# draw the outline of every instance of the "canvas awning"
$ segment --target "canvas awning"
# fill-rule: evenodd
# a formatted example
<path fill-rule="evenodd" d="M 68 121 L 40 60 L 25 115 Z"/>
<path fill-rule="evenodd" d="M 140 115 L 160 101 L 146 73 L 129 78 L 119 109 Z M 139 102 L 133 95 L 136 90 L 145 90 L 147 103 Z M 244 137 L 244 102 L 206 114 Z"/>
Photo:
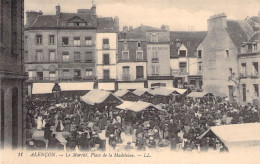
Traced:
<path fill-rule="evenodd" d="M 187 95 L 187 97 L 200 98 L 204 97 L 205 96 L 213 96 L 213 94 L 212 93 L 204 92 L 191 92 L 191 93 Z"/>
<path fill-rule="evenodd" d="M 182 94 L 184 94 L 187 90 L 187 89 L 173 88 L 171 89 L 174 89 L 177 93 Z"/>
<path fill-rule="evenodd" d="M 123 104 L 122 104 L 116 107 L 118 108 L 126 110 L 130 110 L 135 112 L 139 112 L 145 110 L 150 107 L 152 107 L 159 110 L 163 110 L 158 106 L 156 106 L 150 103 L 145 102 L 141 101 L 135 102 L 127 101 L 125 102 L 124 100 Z"/>
<path fill-rule="evenodd" d="M 168 88 L 160 87 L 161 88 L 156 88 L 150 91 L 149 93 L 153 95 L 168 96 L 172 94 L 174 93 L 172 92 L 176 91 L 172 88 Z"/>
<path fill-rule="evenodd" d="M 121 102 L 124 102 L 117 96 L 116 96 L 112 93 L 107 91 L 96 89 L 89 91 L 87 94 L 81 97 L 81 101 L 83 101 L 88 104 L 92 105 L 96 104 L 100 104 L 104 102 L 109 96 L 111 96 L 115 99 L 116 99 Z"/>
<path fill-rule="evenodd" d="M 61 91 L 79 91 L 92 90 L 94 86 L 94 82 L 82 82 L 80 83 L 59 83 L 60 87 L 61 87 Z"/>
<path fill-rule="evenodd" d="M 201 135 L 199 138 L 200 140 L 204 137 L 209 137 L 213 135 L 214 135 L 222 141 L 226 146 L 229 150 L 232 149 L 243 148 L 248 147 L 248 148 L 252 147 L 256 147 L 260 148 L 260 123 L 247 123 L 245 124 L 234 124 L 230 125 L 216 126 L 212 127 Z"/>
<path fill-rule="evenodd" d="M 151 89 L 147 88 L 140 88 L 138 89 L 137 89 L 134 91 L 133 92 L 135 95 L 140 96 L 144 94 L 146 91 L 148 94 Z"/>
<path fill-rule="evenodd" d="M 55 84 L 53 83 L 33 83 L 32 88 L 32 94 L 48 94 L 52 93 L 52 90 Z"/>
<path fill-rule="evenodd" d="M 100 89 L 110 91 L 114 91 L 115 89 L 115 83 L 114 82 L 104 83 L 99 82 L 98 85 L 98 89 Z"/>
<path fill-rule="evenodd" d="M 137 83 L 118 83 L 118 88 L 121 89 L 135 89 L 144 88 L 144 82 L 139 83 L 141 82 Z"/>
<path fill-rule="evenodd" d="M 128 90 L 125 89 L 119 90 L 113 94 L 119 97 L 123 96 L 129 92 Z"/>

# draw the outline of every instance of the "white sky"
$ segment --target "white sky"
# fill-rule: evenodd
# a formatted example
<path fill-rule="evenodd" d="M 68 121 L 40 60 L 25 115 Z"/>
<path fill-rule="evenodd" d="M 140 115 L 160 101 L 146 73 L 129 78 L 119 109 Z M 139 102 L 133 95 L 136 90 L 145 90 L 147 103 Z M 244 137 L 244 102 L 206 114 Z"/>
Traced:
<path fill-rule="evenodd" d="M 257 15 L 258 11 L 260 11 L 260 0 L 94 0 L 97 7 L 97 14 L 104 17 L 113 17 L 118 16 L 119 18 L 121 30 L 124 25 L 136 27 L 140 26 L 140 24 L 148 25 L 156 27 L 160 27 L 162 24 L 166 24 L 170 26 L 170 30 L 177 30 L 186 31 L 191 29 L 195 31 L 200 30 L 207 30 L 207 19 L 212 15 L 224 12 L 226 13 L 229 19 L 244 19 L 248 16 L 252 16 Z M 61 12 L 75 12 L 79 9 L 91 7 L 92 0 L 25 0 L 25 11 L 29 10 L 33 10 L 37 11 L 41 10 L 45 14 L 55 14 L 55 5 L 60 4 L 61 8 Z"/>

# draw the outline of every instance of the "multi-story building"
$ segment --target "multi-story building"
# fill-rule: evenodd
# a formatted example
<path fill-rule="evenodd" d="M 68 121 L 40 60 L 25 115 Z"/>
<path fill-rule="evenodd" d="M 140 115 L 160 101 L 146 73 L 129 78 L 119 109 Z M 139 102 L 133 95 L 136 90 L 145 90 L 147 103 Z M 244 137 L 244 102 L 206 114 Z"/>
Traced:
<path fill-rule="evenodd" d="M 25 117 L 23 91 L 24 86 L 23 84 L 26 79 L 24 72 L 24 66 L 23 49 L 23 42 L 24 4 L 24 0 L 14 0 L 10 1 L 2 0 L 0 2 L 0 88 L 1 94 L 0 98 L 1 118 L 0 125 L 1 139 L 0 141 L 1 149 L 5 148 L 20 148 L 24 146 L 25 142 Z"/>
<path fill-rule="evenodd" d="M 132 89 L 143 88 L 147 86 L 147 73 L 146 68 L 147 56 L 146 39 L 138 34 L 132 32 L 126 31 L 122 32 L 119 36 L 118 49 L 117 70 L 117 77 L 118 89 Z"/>
<path fill-rule="evenodd" d="M 116 65 L 117 63 L 117 44 L 118 40 L 119 24 L 119 20 L 116 16 L 116 18 L 98 18 L 98 23 L 96 37 L 96 54 L 95 58 L 96 62 L 96 75 L 98 83 L 98 87 L 99 89 L 110 90 L 115 90 L 116 88 L 116 83 L 115 83 L 117 75 Z"/>
<path fill-rule="evenodd" d="M 170 58 L 171 74 L 175 79 L 174 83 L 174 87 L 179 88 L 185 87 L 184 86 L 184 82 L 185 82 L 192 87 L 197 88 L 201 88 L 202 82 L 202 47 L 201 43 L 205 37 L 206 36 L 206 32 L 181 32 L 171 31 L 170 34 L 171 43 L 170 44 L 170 51 L 171 55 Z"/>
<path fill-rule="evenodd" d="M 237 58 L 240 51 L 240 47 L 243 43 L 247 41 L 253 32 L 253 30 L 249 23 L 245 21 L 231 20 L 227 20 L 225 14 L 221 14 L 210 17 L 208 20 L 208 31 L 206 36 L 202 43 L 203 51 L 202 61 L 203 69 L 203 91 L 210 92 L 216 95 L 229 97 L 230 100 L 238 99 L 239 95 L 238 83 L 230 78 L 230 77 L 238 75 L 238 62 Z"/>
<path fill-rule="evenodd" d="M 146 32 L 147 48 L 147 71 L 148 87 L 163 86 L 169 87 L 173 87 L 173 81 L 174 77 L 171 74 L 170 69 L 171 71 L 170 64 L 170 32 L 166 29 L 162 28 L 162 30 L 156 30 L 148 31 Z"/>
<path fill-rule="evenodd" d="M 94 84 L 96 79 L 103 79 L 103 74 L 100 74 L 100 69 L 99 65 L 103 58 L 98 58 L 98 54 L 103 53 L 103 48 L 105 48 L 114 57 L 110 59 L 114 66 L 114 70 L 111 70 L 111 74 L 115 72 L 116 56 L 116 32 L 110 33 L 111 31 L 115 31 L 113 22 L 120 20 L 109 18 L 98 18 L 96 12 L 96 7 L 94 3 L 90 9 L 78 9 L 77 13 L 67 13 L 61 12 L 61 6 L 56 6 L 56 15 L 45 15 L 41 12 L 29 11 L 27 13 L 27 18 L 25 34 L 25 46 L 26 64 L 25 68 L 29 75 L 29 82 L 36 83 L 55 83 L 59 82 L 62 89 L 65 84 L 74 86 L 75 83 L 80 82 L 80 83 L 84 82 L 84 89 L 92 89 L 98 84 Z M 102 47 L 102 37 L 106 37 L 104 39 L 111 47 Z M 110 39 L 111 44 L 109 44 L 109 39 Z"/>
<path fill-rule="evenodd" d="M 238 55 L 239 77 L 240 101 L 246 103 L 252 103 L 260 105 L 259 104 L 260 100 L 259 96 L 259 92 L 260 78 L 259 73 L 260 53 L 260 13 L 258 16 L 247 18 L 247 21 L 251 23 L 255 31 L 247 42 L 243 43 L 241 47 L 241 53 Z"/>

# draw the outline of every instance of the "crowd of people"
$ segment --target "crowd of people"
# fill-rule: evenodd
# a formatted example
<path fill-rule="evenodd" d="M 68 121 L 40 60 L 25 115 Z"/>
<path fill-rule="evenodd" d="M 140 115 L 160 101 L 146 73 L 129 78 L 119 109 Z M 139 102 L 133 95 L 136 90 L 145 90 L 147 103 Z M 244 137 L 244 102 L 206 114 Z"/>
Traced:
<path fill-rule="evenodd" d="M 27 148 L 31 150 L 34 149 L 57 149 L 71 151 L 77 150 L 85 151 L 106 150 L 108 147 L 112 149 L 137 150 L 157 149 L 168 148 L 177 151 L 207 151 L 211 150 L 222 151 L 228 151 L 225 145 L 217 138 L 212 138 L 206 137 L 199 139 L 198 137 L 208 130 L 212 126 L 257 122 L 260 122 L 260 111 L 257 106 L 247 105 L 243 106 L 233 102 L 229 102 L 219 97 L 206 97 L 197 99 L 185 97 L 178 98 L 168 104 L 160 104 L 164 110 L 158 110 L 151 108 L 137 113 L 132 111 L 116 109 L 115 104 L 103 104 L 91 106 L 84 103 L 77 97 L 62 97 L 56 100 L 49 100 L 46 98 L 27 98 L 27 115 L 26 119 L 27 137 Z M 36 138 L 35 134 L 40 131 L 43 131 L 43 138 Z M 126 140 L 122 135 L 127 138 L 131 140 Z"/>

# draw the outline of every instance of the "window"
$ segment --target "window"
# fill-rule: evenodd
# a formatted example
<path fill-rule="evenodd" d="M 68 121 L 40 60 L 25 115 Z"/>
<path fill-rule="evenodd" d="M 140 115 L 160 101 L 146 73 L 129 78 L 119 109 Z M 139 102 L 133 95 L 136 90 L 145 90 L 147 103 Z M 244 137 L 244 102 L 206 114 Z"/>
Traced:
<path fill-rule="evenodd" d="M 50 70 L 49 75 L 51 81 L 56 80 L 56 72 L 55 71 L 51 71 Z"/>
<path fill-rule="evenodd" d="M 74 37 L 74 46 L 80 46 L 80 37 Z"/>
<path fill-rule="evenodd" d="M 123 51 L 122 54 L 122 60 L 129 60 L 129 51 Z"/>
<path fill-rule="evenodd" d="M 80 52 L 74 52 L 74 61 L 76 62 L 80 62 L 81 61 Z"/>
<path fill-rule="evenodd" d="M 123 45 L 123 49 L 125 50 L 129 49 L 128 48 L 127 42 L 124 42 Z"/>
<path fill-rule="evenodd" d="M 138 42 L 137 45 L 138 48 L 141 48 L 141 42 Z"/>
<path fill-rule="evenodd" d="M 158 75 L 160 73 L 160 69 L 159 71 L 160 67 L 159 65 L 152 65 L 152 74 L 154 75 Z"/>
<path fill-rule="evenodd" d="M 109 65 L 110 61 L 109 63 L 109 54 L 103 54 L 103 65 Z"/>
<path fill-rule="evenodd" d="M 75 69 L 74 72 L 74 78 L 80 78 L 81 76 L 81 70 L 79 69 Z"/>
<path fill-rule="evenodd" d="M 49 60 L 51 61 L 55 61 L 56 59 L 56 55 L 55 51 L 49 51 Z"/>
<path fill-rule="evenodd" d="M 198 58 L 202 58 L 202 50 L 198 50 Z"/>
<path fill-rule="evenodd" d="M 180 73 L 186 73 L 187 71 L 187 67 L 186 69 L 187 65 L 186 62 L 180 62 L 179 65 Z"/>
<path fill-rule="evenodd" d="M 259 71 L 258 68 L 258 62 L 253 62 L 253 68 L 252 75 L 253 75 L 257 76 Z"/>
<path fill-rule="evenodd" d="M 252 44 L 248 44 L 248 52 L 252 52 L 252 48 L 253 50 Z"/>
<path fill-rule="evenodd" d="M 226 58 L 230 57 L 229 56 L 229 50 L 226 50 Z"/>
<path fill-rule="evenodd" d="M 202 62 L 199 62 L 198 65 L 198 69 L 200 73 L 202 70 Z"/>
<path fill-rule="evenodd" d="M 136 59 L 139 60 L 143 60 L 143 51 L 137 51 L 136 54 Z"/>
<path fill-rule="evenodd" d="M 63 69 L 63 77 L 68 77 L 66 78 L 70 77 L 70 73 L 69 69 Z"/>
<path fill-rule="evenodd" d="M 85 37 L 85 40 L 86 46 L 91 46 L 92 44 L 92 38 L 90 37 Z"/>
<path fill-rule="evenodd" d="M 122 67 L 123 71 L 123 80 L 130 80 L 130 67 L 128 66 L 124 66 Z"/>
<path fill-rule="evenodd" d="M 68 24 L 69 27 L 73 27 L 74 25 L 74 23 L 70 22 Z"/>
<path fill-rule="evenodd" d="M 81 27 L 86 26 L 86 23 L 84 22 L 80 22 L 79 25 Z"/>
<path fill-rule="evenodd" d="M 49 38 L 49 44 L 54 44 L 55 43 L 55 39 L 54 35 L 50 35 Z"/>
<path fill-rule="evenodd" d="M 241 63 L 241 75 L 246 75 L 246 63 Z"/>
<path fill-rule="evenodd" d="M 25 62 L 29 61 L 28 60 L 28 51 L 25 51 L 24 54 L 25 58 Z"/>
<path fill-rule="evenodd" d="M 257 49 L 257 44 L 253 44 L 253 50 L 256 51 Z"/>
<path fill-rule="evenodd" d="M 43 61 L 43 54 L 42 50 L 38 50 L 37 52 L 36 50 L 36 61 L 39 62 Z"/>
<path fill-rule="evenodd" d="M 243 95 L 242 99 L 243 97 L 243 102 L 246 102 L 246 91 L 247 93 L 246 88 L 246 84 L 242 84 L 242 97 Z"/>
<path fill-rule="evenodd" d="M 179 56 L 182 57 L 186 57 L 186 50 L 180 50 L 179 52 Z"/>
<path fill-rule="evenodd" d="M 92 69 L 86 69 L 86 77 L 92 77 L 93 75 Z"/>
<path fill-rule="evenodd" d="M 86 61 L 87 62 L 92 62 L 92 52 L 86 52 L 86 59 L 85 57 Z"/>
<path fill-rule="evenodd" d="M 143 66 L 136 66 L 136 79 L 143 79 L 144 77 L 144 71 Z"/>
<path fill-rule="evenodd" d="M 103 39 L 103 49 L 109 49 L 110 48 L 109 45 L 109 39 Z"/>
<path fill-rule="evenodd" d="M 255 97 L 259 97 L 259 88 L 258 84 L 253 84 L 254 88 L 254 95 Z"/>
<path fill-rule="evenodd" d="M 69 38 L 67 37 L 62 37 L 62 45 L 67 46 L 65 45 L 69 45 Z"/>
<path fill-rule="evenodd" d="M 63 52 L 62 55 L 63 62 L 69 62 L 69 52 Z"/>
<path fill-rule="evenodd" d="M 153 51 L 152 54 L 152 63 L 158 63 L 159 61 L 157 53 L 157 51 Z"/>
<path fill-rule="evenodd" d="M 39 44 L 37 45 L 42 44 L 42 35 L 36 35 L 36 44 Z"/>
<path fill-rule="evenodd" d="M 103 70 L 103 78 L 108 80 L 109 78 L 110 80 L 110 70 Z"/>

